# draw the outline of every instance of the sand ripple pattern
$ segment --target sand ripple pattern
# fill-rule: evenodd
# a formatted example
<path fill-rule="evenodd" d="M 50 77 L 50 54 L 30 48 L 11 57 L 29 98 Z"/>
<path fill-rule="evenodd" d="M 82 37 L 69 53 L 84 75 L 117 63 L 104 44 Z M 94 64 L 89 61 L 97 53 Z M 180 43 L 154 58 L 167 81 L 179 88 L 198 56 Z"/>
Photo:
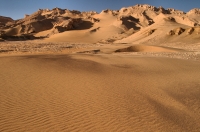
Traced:
<path fill-rule="evenodd" d="M 199 62 L 191 62 L 189 63 L 184 60 L 180 60 L 152 58 L 132 58 L 121 61 L 121 57 L 111 58 L 103 58 L 93 57 L 94 61 L 99 59 L 99 62 L 80 59 L 73 59 L 68 56 L 57 56 L 35 56 L 13 57 L 1 57 L 0 60 L 0 118 L 0 132 L 20 132 L 24 131 L 31 132 L 86 132 L 138 132 L 143 131 L 147 132 L 156 131 L 192 131 L 196 132 L 200 131 L 200 84 L 199 80 L 200 76 Z M 109 63 L 100 63 L 104 59 L 109 61 Z M 187 63 L 187 65 L 182 64 Z"/>

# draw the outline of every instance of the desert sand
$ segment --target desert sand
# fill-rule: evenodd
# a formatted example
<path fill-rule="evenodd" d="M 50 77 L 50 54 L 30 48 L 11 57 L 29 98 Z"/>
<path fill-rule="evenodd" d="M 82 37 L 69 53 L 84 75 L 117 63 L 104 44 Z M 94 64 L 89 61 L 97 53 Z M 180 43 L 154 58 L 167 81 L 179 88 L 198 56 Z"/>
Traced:
<path fill-rule="evenodd" d="M 26 56 L 1 57 L 0 65 L 1 73 L 0 77 L 1 89 L 1 107 L 0 111 L 1 115 L 0 126 L 0 131 L 94 131 L 185 131 L 200 131 L 200 109 L 199 105 L 200 101 L 200 84 L 199 80 L 200 76 L 199 62 L 184 60 L 164 58 L 157 58 L 126 55 L 70 55 L 30 55 Z"/>
<path fill-rule="evenodd" d="M 41 9 L 31 15 L 26 15 L 25 18 L 18 20 L 13 20 L 7 17 L 0 17 L 0 42 L 0 131 L 5 132 L 44 132 L 42 131 L 53 132 L 153 132 L 200 132 L 200 40 L 200 9 L 193 9 L 186 13 L 178 10 L 159 8 L 148 5 L 136 5 L 132 7 L 123 8 L 118 11 L 110 10 L 104 10 L 100 13 L 94 12 L 85 12 L 73 11 L 56 8 L 51 10 L 45 9 Z"/>

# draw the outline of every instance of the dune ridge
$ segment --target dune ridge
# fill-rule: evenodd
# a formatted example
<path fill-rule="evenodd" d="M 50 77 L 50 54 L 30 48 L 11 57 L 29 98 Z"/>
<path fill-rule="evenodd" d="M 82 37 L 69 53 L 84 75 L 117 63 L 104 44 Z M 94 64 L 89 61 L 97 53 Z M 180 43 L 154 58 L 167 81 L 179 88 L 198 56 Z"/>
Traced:
<path fill-rule="evenodd" d="M 114 52 L 174 52 L 179 51 L 181 50 L 169 48 L 163 47 L 150 46 L 140 45 L 134 45 L 136 46 L 131 46 L 123 49 L 119 49 Z"/>

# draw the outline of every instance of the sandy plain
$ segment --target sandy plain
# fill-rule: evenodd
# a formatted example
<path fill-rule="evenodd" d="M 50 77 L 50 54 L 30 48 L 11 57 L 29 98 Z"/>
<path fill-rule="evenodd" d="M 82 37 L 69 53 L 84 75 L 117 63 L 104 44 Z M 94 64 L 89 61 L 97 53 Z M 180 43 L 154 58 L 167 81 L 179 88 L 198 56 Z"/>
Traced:
<path fill-rule="evenodd" d="M 68 131 L 66 132 L 75 131 L 120 131 L 167 131 L 194 131 L 198 132 L 200 129 L 200 76 L 198 44 L 193 47 L 193 51 L 189 51 L 190 48 L 181 49 L 173 44 L 175 48 L 168 48 L 164 47 L 127 44 L 84 44 L 56 43 L 45 43 L 37 41 L 38 42 L 12 42 L 2 43 L 0 62 L 0 82 L 1 86 L 0 99 L 0 131 L 6 132 L 11 131 Z"/>

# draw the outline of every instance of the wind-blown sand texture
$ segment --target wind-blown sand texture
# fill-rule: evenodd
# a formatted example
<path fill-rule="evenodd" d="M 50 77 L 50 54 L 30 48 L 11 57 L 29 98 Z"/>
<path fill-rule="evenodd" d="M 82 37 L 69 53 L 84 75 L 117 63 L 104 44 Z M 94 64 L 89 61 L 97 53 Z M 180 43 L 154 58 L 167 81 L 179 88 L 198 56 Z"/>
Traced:
<path fill-rule="evenodd" d="M 93 131 L 120 131 L 167 131 L 194 131 L 198 132 L 200 129 L 200 76 L 199 61 L 195 61 L 163 58 L 141 57 L 134 57 L 130 55 L 35 55 L 0 57 L 0 82 L 1 86 L 0 99 L 0 131 L 6 132 L 11 131 L 35 131 Z"/>

